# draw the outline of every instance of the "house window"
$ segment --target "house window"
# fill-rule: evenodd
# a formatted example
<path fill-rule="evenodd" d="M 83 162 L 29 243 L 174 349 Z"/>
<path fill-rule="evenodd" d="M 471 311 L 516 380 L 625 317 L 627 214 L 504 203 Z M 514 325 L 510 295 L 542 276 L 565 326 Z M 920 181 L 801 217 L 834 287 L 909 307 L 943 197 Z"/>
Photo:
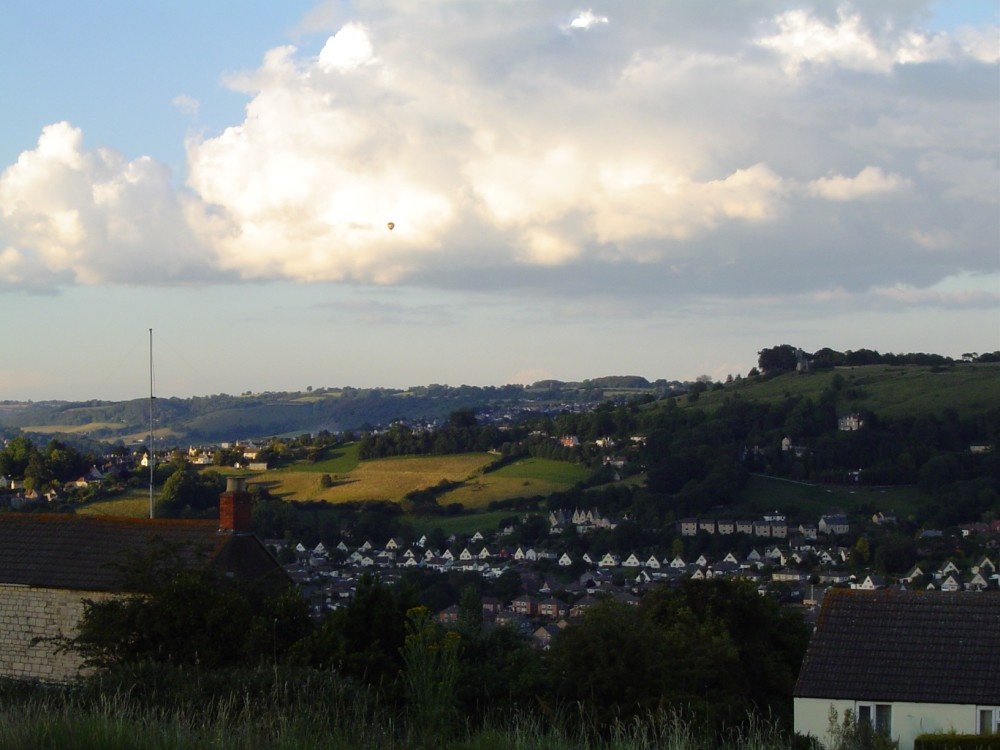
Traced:
<path fill-rule="evenodd" d="M 891 704 L 859 703 L 856 706 L 856 714 L 858 723 L 870 725 L 878 734 L 888 737 L 891 735 Z"/>
<path fill-rule="evenodd" d="M 1000 707 L 978 707 L 978 734 L 1000 734 Z"/>

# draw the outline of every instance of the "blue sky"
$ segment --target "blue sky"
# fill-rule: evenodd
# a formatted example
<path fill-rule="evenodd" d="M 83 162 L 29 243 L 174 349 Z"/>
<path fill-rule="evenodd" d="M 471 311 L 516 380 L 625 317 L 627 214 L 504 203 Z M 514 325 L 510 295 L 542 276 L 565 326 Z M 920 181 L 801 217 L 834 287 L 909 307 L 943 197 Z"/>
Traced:
<path fill-rule="evenodd" d="M 0 66 L 0 312 L 8 322 L 0 368 L 0 399 L 140 398 L 146 390 L 148 328 L 155 329 L 158 392 L 177 396 L 344 385 L 495 384 L 627 374 L 681 379 L 748 371 L 761 347 L 776 345 L 961 353 L 1000 349 L 1000 35 L 996 2 L 742 3 L 720 16 L 703 2 L 568 3 L 374 1 L 212 3 L 33 3 L 5 2 L 0 44 L 15 65 Z"/>

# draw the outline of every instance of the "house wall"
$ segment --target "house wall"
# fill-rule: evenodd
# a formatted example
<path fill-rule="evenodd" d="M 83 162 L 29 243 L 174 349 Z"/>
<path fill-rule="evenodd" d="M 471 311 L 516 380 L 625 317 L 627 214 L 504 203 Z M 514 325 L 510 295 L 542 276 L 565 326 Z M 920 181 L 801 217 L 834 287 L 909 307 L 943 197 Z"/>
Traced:
<path fill-rule="evenodd" d="M 899 739 L 899 750 L 913 750 L 915 738 L 926 733 L 945 733 L 953 731 L 962 734 L 974 734 L 977 730 L 976 705 L 892 702 L 892 739 Z M 810 734 L 829 744 L 828 731 L 831 705 L 837 712 L 838 720 L 842 721 L 845 709 L 855 710 L 855 701 L 804 698 L 794 698 L 794 731 L 803 734 Z"/>
<path fill-rule="evenodd" d="M 54 643 L 42 641 L 32 646 L 32 639 L 75 635 L 78 623 L 83 613 L 83 598 L 100 599 L 110 595 L 104 593 L 46 589 L 0 584 L 0 677 L 37 680 L 48 682 L 66 682 L 78 675 L 81 659 L 74 653 L 57 653 Z"/>

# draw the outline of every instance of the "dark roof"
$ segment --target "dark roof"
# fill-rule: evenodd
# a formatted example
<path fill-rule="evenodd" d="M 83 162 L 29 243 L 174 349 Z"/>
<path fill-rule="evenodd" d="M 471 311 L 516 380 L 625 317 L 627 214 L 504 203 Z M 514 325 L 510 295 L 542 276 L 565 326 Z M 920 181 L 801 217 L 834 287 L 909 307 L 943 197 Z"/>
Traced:
<path fill-rule="evenodd" d="M 937 703 L 996 704 L 1000 701 L 1000 593 L 972 592 L 921 592 L 832 590 L 827 593 L 795 687 L 795 697 Z"/>
<path fill-rule="evenodd" d="M 254 535 L 220 532 L 218 521 L 133 518 L 63 514 L 26 514 L 0 512 L 0 583 L 35 587 L 91 591 L 127 591 L 125 567 L 131 559 L 147 555 L 159 545 L 177 555 L 184 566 L 193 569 L 211 568 L 228 578 L 249 582 L 259 582 L 276 587 L 287 585 L 289 580 L 277 562 Z"/>

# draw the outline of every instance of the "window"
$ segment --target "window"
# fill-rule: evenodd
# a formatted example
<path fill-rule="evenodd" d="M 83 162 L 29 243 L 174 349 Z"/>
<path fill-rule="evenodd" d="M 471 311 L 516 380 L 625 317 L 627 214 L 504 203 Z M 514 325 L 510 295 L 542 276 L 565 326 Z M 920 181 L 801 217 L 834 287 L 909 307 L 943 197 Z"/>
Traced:
<path fill-rule="evenodd" d="M 867 724 L 873 728 L 878 734 L 888 737 L 891 735 L 891 704 L 859 703 L 856 706 L 856 713 L 858 724 Z"/>
<path fill-rule="evenodd" d="M 978 734 L 1000 734 L 1000 707 L 978 707 Z"/>

